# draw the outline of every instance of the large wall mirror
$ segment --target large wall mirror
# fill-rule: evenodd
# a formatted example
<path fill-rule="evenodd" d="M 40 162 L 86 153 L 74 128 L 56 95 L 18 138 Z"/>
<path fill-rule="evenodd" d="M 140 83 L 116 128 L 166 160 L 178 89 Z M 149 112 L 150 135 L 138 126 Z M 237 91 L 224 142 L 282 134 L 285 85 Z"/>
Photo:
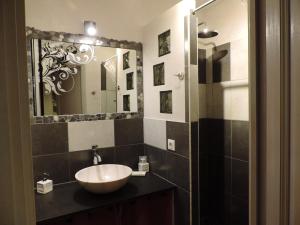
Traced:
<path fill-rule="evenodd" d="M 28 58 L 30 62 L 29 75 L 29 88 L 31 103 L 32 114 L 35 116 L 52 116 L 86 114 L 91 115 L 95 114 L 118 113 L 140 113 L 142 110 L 141 100 L 142 92 L 142 78 L 141 45 L 136 43 L 125 43 L 96 38 L 92 39 L 83 35 L 61 34 L 54 32 L 49 32 L 37 31 L 30 27 L 30 32 L 27 32 L 28 47 Z"/>

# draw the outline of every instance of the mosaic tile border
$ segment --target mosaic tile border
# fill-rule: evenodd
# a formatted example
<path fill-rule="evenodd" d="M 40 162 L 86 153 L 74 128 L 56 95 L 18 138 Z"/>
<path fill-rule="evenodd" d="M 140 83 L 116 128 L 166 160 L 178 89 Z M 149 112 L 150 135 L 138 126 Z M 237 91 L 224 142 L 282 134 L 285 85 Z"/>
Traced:
<path fill-rule="evenodd" d="M 47 124 L 52 123 L 73 122 L 87 121 L 108 120 L 128 119 L 139 118 L 143 118 L 143 113 L 137 113 L 133 112 L 135 113 L 116 113 L 96 114 L 92 115 L 82 114 L 67 115 L 51 116 L 36 116 L 32 117 L 31 123 L 34 124 Z"/>
<path fill-rule="evenodd" d="M 41 123 L 69 122 L 82 121 L 107 120 L 118 119 L 141 118 L 143 117 L 144 106 L 143 83 L 143 48 L 142 43 L 132 42 L 124 40 L 119 41 L 114 39 L 109 39 L 102 37 L 92 37 L 81 34 L 74 34 L 61 32 L 47 31 L 43 31 L 36 29 L 32 27 L 26 27 L 27 49 L 27 62 L 28 70 L 27 74 L 28 78 L 30 107 L 31 122 L 32 124 Z M 75 115 L 42 116 L 34 116 L 33 109 L 32 75 L 31 42 L 32 38 L 56 41 L 76 43 L 83 43 L 82 40 L 87 39 L 92 40 L 91 44 L 99 46 L 116 48 L 129 49 L 136 50 L 137 58 L 137 96 L 138 112 L 126 113 L 105 113 L 89 115 L 85 114 Z"/>

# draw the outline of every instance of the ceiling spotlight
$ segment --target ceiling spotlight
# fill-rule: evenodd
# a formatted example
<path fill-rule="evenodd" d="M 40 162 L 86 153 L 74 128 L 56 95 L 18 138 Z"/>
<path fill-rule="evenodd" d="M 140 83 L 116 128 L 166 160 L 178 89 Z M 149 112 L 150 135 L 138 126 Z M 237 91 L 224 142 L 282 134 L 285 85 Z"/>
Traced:
<path fill-rule="evenodd" d="M 95 36 L 97 32 L 96 26 L 96 22 L 90 21 L 84 21 L 84 28 L 85 34 L 92 36 Z"/>

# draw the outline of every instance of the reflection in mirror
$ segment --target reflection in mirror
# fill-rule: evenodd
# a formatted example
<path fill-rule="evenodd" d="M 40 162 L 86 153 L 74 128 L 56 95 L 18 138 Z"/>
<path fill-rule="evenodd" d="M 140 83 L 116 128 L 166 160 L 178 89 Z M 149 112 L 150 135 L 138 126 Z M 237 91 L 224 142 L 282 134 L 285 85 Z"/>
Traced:
<path fill-rule="evenodd" d="M 37 39 L 32 39 L 31 43 L 32 63 L 33 96 L 34 116 L 82 114 L 87 114 L 125 112 L 137 112 L 137 91 L 136 84 L 137 68 L 136 61 L 137 55 L 135 50 L 124 49 L 71 43 Z"/>

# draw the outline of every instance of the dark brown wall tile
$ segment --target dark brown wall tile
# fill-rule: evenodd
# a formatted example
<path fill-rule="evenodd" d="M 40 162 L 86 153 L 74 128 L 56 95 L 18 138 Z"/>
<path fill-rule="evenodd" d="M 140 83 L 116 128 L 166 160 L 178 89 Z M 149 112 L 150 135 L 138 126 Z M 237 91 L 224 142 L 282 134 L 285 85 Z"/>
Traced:
<path fill-rule="evenodd" d="M 115 147 L 110 147 L 112 148 L 104 148 L 97 150 L 98 154 L 101 156 L 102 162 L 100 163 L 105 164 L 111 164 L 115 163 Z"/>
<path fill-rule="evenodd" d="M 207 119 L 200 119 L 199 122 L 199 152 L 208 152 L 209 146 L 209 137 L 208 130 L 209 120 Z"/>
<path fill-rule="evenodd" d="M 198 49 L 198 82 L 204 84 L 206 83 L 206 65 L 207 61 L 206 56 L 206 50 L 204 49 Z"/>
<path fill-rule="evenodd" d="M 232 159 L 232 194 L 239 197 L 244 199 L 248 199 L 248 187 L 249 183 L 248 179 L 249 175 L 249 171 L 248 162 L 237 160 Z"/>
<path fill-rule="evenodd" d="M 70 180 L 69 175 L 68 157 L 68 153 L 62 153 L 64 154 L 59 154 L 44 156 L 38 156 L 33 158 L 34 180 L 35 184 L 34 184 L 36 187 L 36 182 L 41 179 L 42 174 L 45 172 L 49 174 L 54 183 L 55 184 L 67 182 Z"/>
<path fill-rule="evenodd" d="M 170 152 L 166 152 L 166 161 L 167 179 L 188 191 L 189 191 L 189 160 L 183 157 Z"/>
<path fill-rule="evenodd" d="M 231 202 L 231 213 L 230 217 L 231 219 L 230 224 L 239 225 L 247 225 L 249 224 L 248 219 L 249 221 L 248 206 L 248 201 L 243 200 L 238 198 L 232 197 Z"/>
<path fill-rule="evenodd" d="M 247 161 L 248 161 L 249 155 L 249 122 L 245 121 L 232 121 L 232 157 Z"/>
<path fill-rule="evenodd" d="M 114 120 L 115 136 L 115 145 L 118 146 L 123 145 L 138 144 L 143 143 L 143 119 L 122 119 L 120 120 Z"/>
<path fill-rule="evenodd" d="M 225 44 L 218 46 L 217 46 L 215 50 L 216 50 L 211 57 L 213 61 L 213 82 L 229 81 L 231 78 L 231 73 L 230 52 L 231 44 L 229 43 L 225 43 Z M 222 54 L 226 52 L 228 54 Z"/>
<path fill-rule="evenodd" d="M 69 154 L 70 176 L 70 180 L 75 180 L 75 173 L 82 169 L 93 165 L 93 152 L 89 150 L 85 151 L 71 152 Z M 101 156 L 102 162 L 99 164 L 112 164 L 114 163 L 114 159 L 115 149 L 113 148 L 105 148 L 97 150 L 98 154 Z"/>
<path fill-rule="evenodd" d="M 167 127 L 167 139 L 171 139 L 175 140 L 175 151 L 176 153 L 186 157 L 189 157 L 189 125 L 188 123 L 184 123 L 167 121 L 166 125 Z"/>
<path fill-rule="evenodd" d="M 54 123 L 52 124 L 40 124 L 32 125 L 32 148 L 33 154 L 34 156 L 39 155 L 43 155 L 68 152 L 68 132 L 67 123 Z"/>
<path fill-rule="evenodd" d="M 126 165 L 130 167 L 134 170 L 136 170 L 138 167 L 139 156 L 145 155 L 144 154 L 144 146 L 143 144 L 139 144 L 137 145 L 119 146 L 116 147 L 115 156 L 115 161 L 116 163 Z"/>
<path fill-rule="evenodd" d="M 87 167 L 92 166 L 92 156 L 91 151 L 80 151 L 76 152 L 70 152 L 69 155 L 70 176 L 70 180 L 75 180 L 75 174 L 80 170 Z"/>
<path fill-rule="evenodd" d="M 150 171 L 159 175 L 167 179 L 166 157 L 166 151 L 164 150 L 158 149 L 154 147 L 147 145 L 145 145 L 145 153 L 148 157 L 148 160 L 150 164 Z"/>

